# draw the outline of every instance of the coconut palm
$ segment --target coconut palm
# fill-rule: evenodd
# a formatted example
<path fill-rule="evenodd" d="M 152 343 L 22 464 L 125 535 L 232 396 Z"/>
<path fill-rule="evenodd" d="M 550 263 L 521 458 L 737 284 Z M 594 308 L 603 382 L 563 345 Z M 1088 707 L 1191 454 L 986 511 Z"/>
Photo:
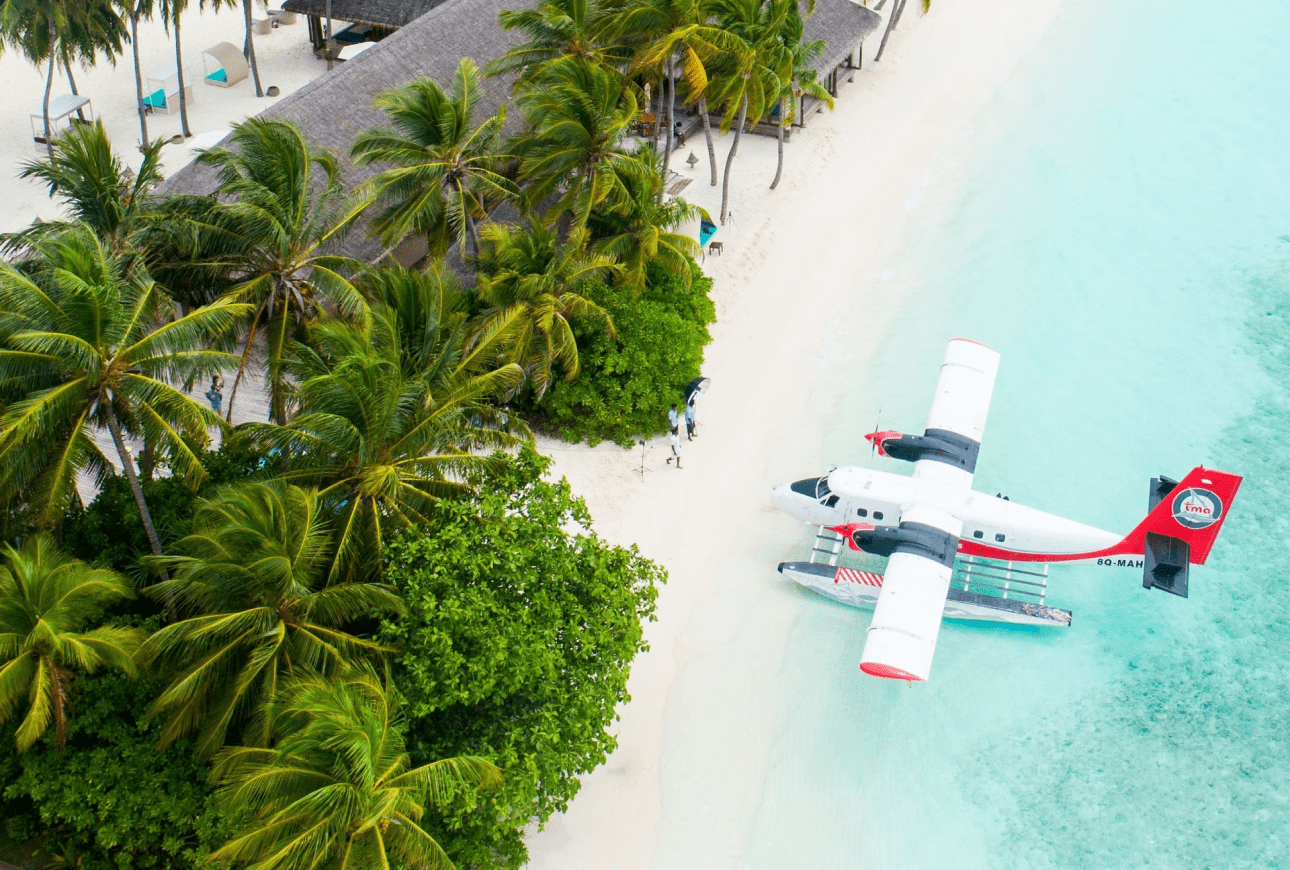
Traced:
<path fill-rule="evenodd" d="M 578 59 L 593 66 L 612 67 L 621 65 L 626 59 L 626 52 L 613 43 L 609 33 L 615 21 L 614 10 L 597 0 L 543 0 L 534 7 L 517 11 L 505 10 L 499 14 L 499 22 L 503 30 L 521 30 L 529 39 L 488 65 L 487 72 L 491 75 L 519 72 L 515 87 L 521 88 L 567 59 Z"/>
<path fill-rule="evenodd" d="M 70 60 L 75 59 L 92 66 L 99 52 L 103 52 L 112 64 L 123 49 L 126 33 L 124 26 L 111 0 L 6 0 L 0 13 L 0 30 L 6 43 L 18 48 L 33 64 L 47 64 L 46 83 L 43 97 L 44 139 L 48 154 L 53 155 L 53 139 L 49 110 L 55 64 L 60 63 L 70 72 Z"/>
<path fill-rule="evenodd" d="M 328 150 L 313 148 L 295 125 L 283 121 L 254 118 L 233 127 L 232 149 L 217 148 L 202 152 L 197 162 L 218 167 L 220 182 L 216 192 L 222 201 L 212 216 L 224 239 L 225 257 L 218 262 L 239 281 L 230 296 L 252 306 L 234 384 L 229 397 L 226 419 L 231 422 L 237 392 L 259 341 L 264 340 L 267 354 L 271 417 L 281 422 L 286 420 L 286 393 L 281 364 L 293 338 L 323 309 L 361 321 L 365 316 L 365 303 L 349 277 L 360 270 L 360 264 L 351 258 L 325 253 L 329 245 L 339 241 L 365 206 L 346 194 L 340 183 L 340 164 Z"/>
<path fill-rule="evenodd" d="M 802 97 L 809 96 L 825 103 L 831 110 L 834 106 L 833 96 L 817 81 L 817 73 L 813 66 L 825 47 L 823 39 L 806 43 L 802 41 L 804 29 L 802 18 L 796 9 L 786 17 L 779 37 L 781 60 L 774 64 L 780 84 L 777 124 L 777 169 L 769 189 L 776 189 L 782 174 L 785 128 L 793 123 Z"/>
<path fill-rule="evenodd" d="M 130 32 L 130 40 L 133 58 L 135 88 L 136 92 L 136 106 L 141 132 L 141 144 L 145 146 L 150 142 L 146 121 L 147 112 L 144 100 L 139 50 L 138 24 L 140 19 L 151 18 L 153 11 L 153 0 L 115 0 L 129 24 Z"/>
<path fill-rule="evenodd" d="M 573 317 L 598 318 L 610 334 L 614 333 L 613 323 L 605 310 L 579 293 L 592 282 L 618 272 L 618 268 L 609 256 L 588 251 L 590 232 L 584 227 L 575 227 L 563 241 L 537 220 L 531 220 L 527 229 L 492 226 L 484 228 L 485 250 L 480 259 L 476 294 L 484 308 L 479 321 L 487 325 L 501 318 L 514 319 L 507 358 L 523 366 L 526 380 L 539 401 L 550 385 L 555 364 L 559 363 L 571 381 L 579 372 L 578 348 L 570 322 Z"/>
<path fill-rule="evenodd" d="M 622 73 L 575 58 L 552 66 L 541 78 L 522 90 L 519 99 L 529 117 L 534 120 L 534 130 L 520 137 L 514 149 L 521 159 L 520 176 L 529 182 L 528 199 L 534 205 L 560 194 L 545 216 L 549 223 L 568 211 L 576 225 L 584 225 L 593 209 L 611 207 L 625 195 L 621 180 L 624 172 L 639 168 L 621 143 L 637 113 L 637 102 L 630 90 L 624 90 Z"/>
<path fill-rule="evenodd" d="M 620 284 L 638 293 L 645 288 L 648 268 L 652 263 L 679 277 L 689 287 L 692 261 L 702 253 L 695 238 L 673 231 L 680 225 L 701 215 L 702 210 L 678 197 L 669 199 L 664 196 L 663 182 L 657 170 L 662 161 L 650 145 L 636 151 L 635 159 L 645 164 L 648 171 L 627 173 L 622 180 L 626 194 L 622 210 L 593 214 L 589 227 L 596 239 L 594 250 L 611 258 L 621 265 Z"/>
<path fill-rule="evenodd" d="M 48 158 L 24 163 L 19 177 L 37 179 L 48 187 L 50 197 L 59 199 L 70 213 L 73 221 L 87 227 L 113 251 L 121 253 L 144 243 L 143 235 L 159 228 L 159 203 L 151 190 L 161 181 L 160 156 L 162 141 L 142 147 L 142 162 L 138 170 L 128 169 L 115 153 L 100 121 L 90 125 L 75 126 L 58 139 L 58 149 Z M 64 233 L 72 224 L 64 221 L 41 221 L 22 231 L 2 237 L 5 245 L 12 249 L 25 247 L 32 239 Z"/>
<path fill-rule="evenodd" d="M 217 799 L 233 818 L 248 809 L 254 815 L 232 839 L 211 854 L 211 861 L 263 870 L 311 870 L 322 867 L 338 870 L 385 870 L 391 866 L 449 870 L 454 866 L 437 842 L 419 824 L 428 805 L 447 803 L 467 788 L 492 788 L 502 783 L 498 768 L 480 757 L 455 757 L 413 767 L 402 733 L 403 720 L 393 696 L 370 671 L 352 671 L 336 682 L 310 677 L 293 684 L 283 704 L 291 711 L 282 717 L 278 740 L 272 748 L 240 747 L 226 749 L 216 758 L 213 774 L 219 784 Z"/>
<path fill-rule="evenodd" d="M 23 269 L 0 263 L 0 382 L 0 388 L 19 395 L 0 416 L 0 491 L 10 494 L 23 491 L 38 524 L 52 525 L 76 499 L 76 476 L 84 470 L 102 478 L 112 468 L 93 438 L 94 429 L 108 430 L 133 494 L 154 553 L 162 552 L 125 438 L 128 433 L 141 437 L 160 454 L 177 477 L 194 486 L 206 475 L 194 448 L 208 443 L 208 428 L 223 421 L 174 386 L 217 371 L 234 360 L 227 354 L 206 349 L 207 343 L 231 328 L 248 307 L 224 301 L 181 315 L 135 258 L 115 253 L 87 227 L 78 225 L 55 237 L 39 240 Z"/>
<path fill-rule="evenodd" d="M 242 0 L 242 6 L 244 22 L 244 53 L 248 60 L 257 97 L 263 97 L 264 93 L 258 72 L 258 64 L 255 52 L 252 15 L 252 0 Z"/>
<path fill-rule="evenodd" d="M 732 51 L 722 56 L 714 70 L 709 89 L 712 104 L 725 108 L 720 128 L 725 132 L 734 127 L 734 137 L 725 163 L 720 221 L 724 225 L 728 211 L 730 173 L 747 117 L 757 119 L 765 116 L 781 91 L 780 81 L 773 64 L 783 56 L 776 38 L 787 17 L 797 8 L 797 0 L 708 0 L 708 8 L 732 42 Z"/>
<path fill-rule="evenodd" d="M 500 132 L 505 120 L 505 107 L 476 126 L 473 115 L 482 95 L 479 70 L 472 59 L 462 58 L 448 94 L 434 80 L 419 78 L 380 96 L 375 104 L 390 116 L 395 129 L 371 129 L 359 135 L 352 146 L 357 165 L 392 164 L 369 181 L 376 203 L 390 203 L 372 222 L 384 245 L 395 245 L 413 231 L 426 236 L 432 257 L 442 257 L 454 240 L 465 249 L 467 237 L 477 256 L 479 244 L 475 221 L 487 213 L 489 201 L 519 198 L 520 189 L 500 172 Z"/>
<path fill-rule="evenodd" d="M 720 38 L 719 32 L 703 23 L 705 14 L 699 0 L 630 0 L 615 18 L 614 31 L 634 50 L 633 69 L 650 71 L 666 86 L 666 122 L 662 169 L 665 174 L 672 153 L 676 95 L 674 82 L 678 62 L 689 93 L 701 96 L 707 85 L 707 75 L 702 56 L 703 50 L 711 48 L 709 39 Z M 713 174 L 715 178 L 715 151 L 712 155 Z"/>
<path fill-rule="evenodd" d="M 465 480 L 475 471 L 497 467 L 489 451 L 517 446 L 526 430 L 517 435 L 489 402 L 514 390 L 523 379 L 519 366 L 495 363 L 500 334 L 512 321 L 507 317 L 480 342 L 470 343 L 460 319 L 442 318 L 443 304 L 427 300 L 419 306 L 426 312 L 438 308 L 438 314 L 417 324 L 401 325 L 395 310 L 375 305 L 367 328 L 333 320 L 323 320 L 311 327 L 308 346 L 299 343 L 287 369 L 300 382 L 296 394 L 299 411 L 286 426 L 250 423 L 239 428 L 239 435 L 264 451 L 290 458 L 279 473 L 285 480 L 319 486 L 320 496 L 336 515 L 339 553 L 332 575 L 341 579 L 356 572 L 379 573 L 382 569 L 382 542 L 385 529 L 427 524 L 427 509 L 436 499 L 469 491 Z M 411 355 L 420 361 L 421 369 L 409 364 Z"/>
<path fill-rule="evenodd" d="M 7 721 L 27 697 L 28 709 L 17 730 L 17 748 L 24 753 L 53 725 L 57 752 L 64 751 L 70 684 L 76 672 L 93 673 L 100 667 L 113 667 L 135 675 L 133 656 L 146 635 L 141 629 L 111 626 L 92 627 L 110 604 L 135 597 L 128 579 L 111 570 L 93 568 L 62 553 L 47 534 L 28 536 L 20 550 L 6 545 L 0 553 L 4 565 L 0 566 L 0 722 Z"/>
<path fill-rule="evenodd" d="M 151 586 L 146 594 L 172 604 L 188 617 L 160 629 L 139 651 L 140 660 L 169 676 L 169 683 L 148 712 L 169 714 L 160 739 L 165 746 L 189 731 L 198 731 L 197 752 L 204 757 L 220 748 L 234 727 L 240 726 L 243 740 L 265 746 L 272 734 L 273 718 L 266 709 L 286 677 L 310 673 L 333 676 L 358 663 L 388 654 L 388 649 L 349 630 L 353 622 L 378 614 L 400 614 L 401 602 L 393 589 L 374 582 L 327 583 L 335 556 L 334 512 L 312 491 L 276 481 L 240 485 L 201 503 L 195 513 L 192 533 L 175 544 L 174 554 L 147 561 L 173 573 L 173 579 Z"/>

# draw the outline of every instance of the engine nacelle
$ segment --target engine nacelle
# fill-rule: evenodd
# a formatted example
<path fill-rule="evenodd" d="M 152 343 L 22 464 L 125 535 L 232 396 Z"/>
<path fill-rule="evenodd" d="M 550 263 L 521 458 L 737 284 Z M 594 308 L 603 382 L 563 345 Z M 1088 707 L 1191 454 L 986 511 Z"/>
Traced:
<path fill-rule="evenodd" d="M 980 443 L 952 431 L 940 429 L 927 429 L 922 436 L 905 434 L 889 431 L 870 433 L 864 437 L 876 446 L 881 454 L 896 459 L 913 462 L 926 459 L 944 463 L 974 474 Z"/>
<path fill-rule="evenodd" d="M 849 533 L 849 542 L 853 548 L 875 555 L 888 557 L 896 553 L 910 553 L 930 559 L 952 568 L 957 554 L 958 537 L 932 525 L 915 522 L 903 522 L 897 528 L 884 527 L 857 528 Z"/>

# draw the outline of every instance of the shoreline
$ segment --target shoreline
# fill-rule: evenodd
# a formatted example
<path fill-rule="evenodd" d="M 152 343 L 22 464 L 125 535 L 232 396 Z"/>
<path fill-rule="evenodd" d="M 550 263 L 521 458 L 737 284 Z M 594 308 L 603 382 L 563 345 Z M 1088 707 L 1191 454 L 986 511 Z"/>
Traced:
<path fill-rule="evenodd" d="M 683 443 L 684 471 L 665 465 L 666 438 L 647 444 L 643 476 L 640 450 L 576 447 L 543 441 L 540 449 L 556 458 L 551 474 L 566 477 L 591 510 L 598 534 L 616 544 L 633 545 L 669 569 L 669 582 L 658 599 L 658 621 L 645 628 L 651 650 L 637 658 L 628 686 L 632 700 L 620 710 L 619 748 L 589 776 L 571 806 L 528 840 L 533 870 L 738 866 L 756 814 L 784 693 L 777 684 L 780 662 L 802 598 L 766 592 L 776 563 L 804 541 L 804 532 L 773 513 L 766 496 L 770 486 L 823 467 L 824 413 L 810 405 L 819 366 L 817 335 L 834 310 L 876 282 L 910 236 L 910 212 L 939 154 L 961 154 L 974 119 L 1025 56 L 1035 49 L 1063 2 L 1048 0 L 1019 9 L 1003 0 L 984 0 L 971 8 L 934 5 L 930 14 L 904 16 L 878 68 L 870 61 L 881 35 L 866 45 L 866 68 L 841 87 L 834 112 L 819 114 L 785 146 L 785 175 L 777 192 L 766 189 L 775 167 L 775 139 L 744 136 L 732 175 L 732 224 L 719 231 L 726 252 L 702 263 L 713 282 L 717 316 L 703 371 L 714 383 L 699 408 L 699 439 Z M 901 311 L 901 299 L 873 299 L 873 316 L 864 326 L 855 379 L 863 381 L 885 323 Z M 681 195 L 715 213 L 721 189 L 708 187 L 703 141 L 695 136 L 680 152 L 701 154 L 698 173 L 687 172 L 681 155 L 672 166 L 696 178 Z M 740 796 L 732 803 L 706 800 L 715 785 L 692 775 L 696 761 L 722 771 L 721 791 Z M 756 632 L 756 654 L 730 665 L 720 655 L 747 632 Z M 699 687 L 705 669 L 716 669 L 717 693 Z M 719 164 L 728 149 L 728 136 L 717 145 Z"/>

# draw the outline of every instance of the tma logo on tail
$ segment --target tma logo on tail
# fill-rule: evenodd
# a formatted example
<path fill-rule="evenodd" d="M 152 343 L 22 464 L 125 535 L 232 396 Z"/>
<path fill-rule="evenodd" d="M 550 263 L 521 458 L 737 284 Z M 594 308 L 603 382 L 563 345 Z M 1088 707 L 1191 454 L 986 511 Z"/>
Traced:
<path fill-rule="evenodd" d="M 1223 504 L 1218 496 L 1209 490 L 1198 488 L 1189 488 L 1175 495 L 1172 505 L 1172 517 L 1182 526 L 1189 529 L 1203 529 L 1219 521 L 1222 515 Z"/>

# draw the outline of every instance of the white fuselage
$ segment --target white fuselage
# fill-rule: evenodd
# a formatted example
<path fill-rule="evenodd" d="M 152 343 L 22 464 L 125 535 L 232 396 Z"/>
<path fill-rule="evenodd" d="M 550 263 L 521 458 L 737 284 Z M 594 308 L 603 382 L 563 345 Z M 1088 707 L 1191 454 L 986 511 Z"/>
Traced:
<path fill-rule="evenodd" d="M 903 512 L 914 506 L 938 508 L 961 521 L 960 551 L 989 558 L 1017 561 L 1072 561 L 1093 560 L 1122 540 L 1122 536 L 958 485 L 858 467 L 838 468 L 817 481 L 799 481 L 774 488 L 771 501 L 779 508 L 811 525 L 834 526 L 862 523 L 891 527 L 898 526 Z"/>

